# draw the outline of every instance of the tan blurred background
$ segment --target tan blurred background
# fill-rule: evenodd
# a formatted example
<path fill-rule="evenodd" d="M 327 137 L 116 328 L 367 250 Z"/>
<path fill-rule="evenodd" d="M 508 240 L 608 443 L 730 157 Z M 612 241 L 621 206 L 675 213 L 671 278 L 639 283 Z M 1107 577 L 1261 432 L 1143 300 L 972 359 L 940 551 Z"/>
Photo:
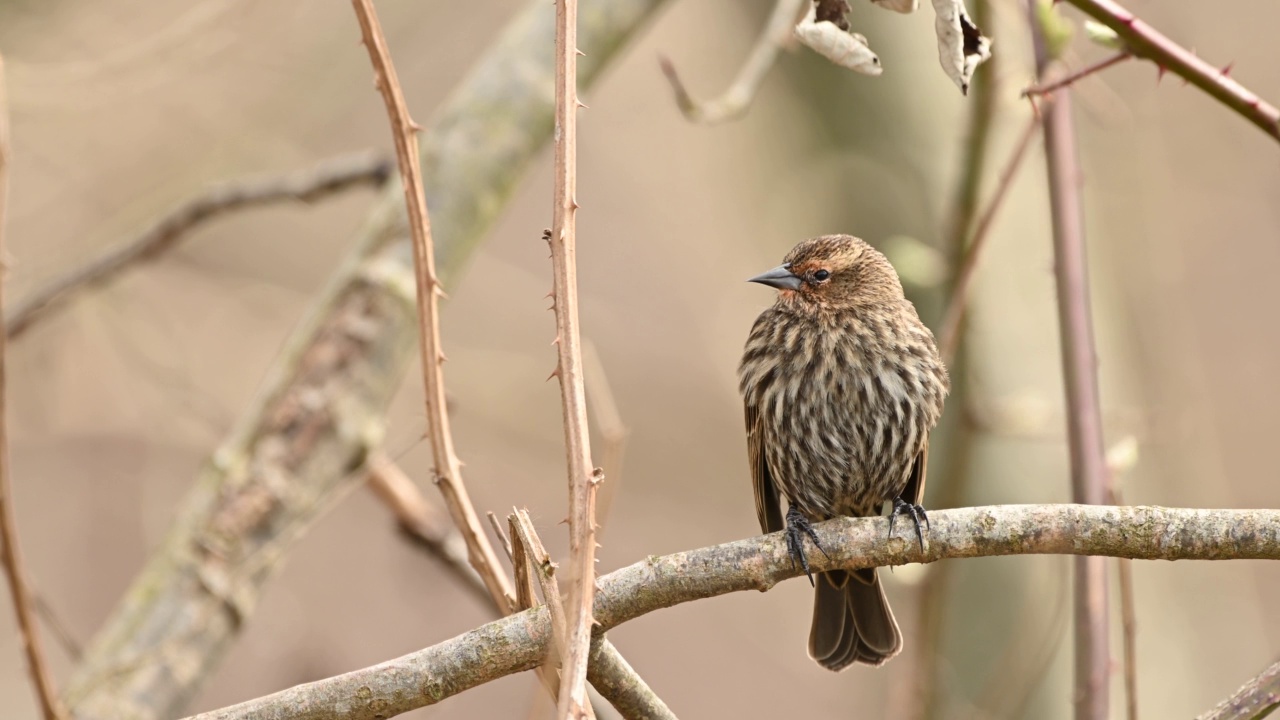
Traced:
<path fill-rule="evenodd" d="M 741 280 L 774 264 L 797 239 L 824 232 L 852 232 L 883 246 L 896 235 L 939 244 L 958 169 L 966 103 L 937 65 L 930 8 L 904 18 L 858 2 L 851 17 L 889 68 L 879 79 L 843 73 L 801 49 L 784 55 L 747 118 L 715 128 L 688 125 L 675 110 L 655 57 L 670 54 L 693 92 L 708 97 L 732 78 L 770 7 L 756 0 L 674 0 L 590 94 L 580 125 L 580 273 L 585 331 L 601 352 L 632 439 L 599 556 L 602 573 L 646 557 L 756 534 L 734 370 L 749 323 L 771 296 Z M 253 395 L 282 342 L 352 242 L 372 195 L 361 190 L 310 208 L 286 207 L 234 215 L 201 229 L 176 251 L 83 300 L 11 346 L 12 473 L 24 548 L 36 586 L 80 642 L 90 639 L 157 541 L 200 465 Z M 258 0 L 40 2 L 0 0 L 0 46 L 8 65 L 15 162 L 10 186 L 8 302 L 133 232 L 211 181 L 299 168 L 342 151 L 391 146 L 349 3 Z M 1280 146 L 1194 89 L 1132 61 L 1082 85 L 1077 102 L 1109 444 L 1135 436 L 1141 460 L 1123 482 L 1128 502 L 1209 507 L 1280 507 L 1274 462 L 1280 419 L 1280 331 L 1273 316 L 1280 299 Z M 537 234 L 550 220 L 550 155 L 530 175 L 445 307 L 444 335 L 459 451 L 480 511 L 527 504 L 555 553 L 564 552 L 565 491 L 557 385 L 543 381 L 554 364 L 546 251 Z M 384 660 L 453 636 L 489 618 L 451 576 L 404 544 L 381 506 L 361 490 L 322 519 L 291 555 L 240 640 L 190 710 L 209 709 Z M 887 577 L 909 652 L 883 669 L 828 674 L 805 657 L 811 590 L 803 582 L 666 609 L 618 628 L 610 637 L 682 718 L 894 717 L 920 640 L 914 591 L 926 570 L 903 568 Z M 976 439 L 966 504 L 1061 501 L 1068 495 L 1043 165 L 1036 150 L 1001 215 L 980 272 L 970 332 L 972 412 L 988 421 Z M 1059 557 L 965 561 L 957 566 L 942 641 L 939 717 L 1064 718 L 1070 713 L 1069 563 Z M 1280 567 L 1262 562 L 1137 564 L 1139 698 L 1144 718 L 1191 718 L 1280 655 Z M 521 3 L 505 0 L 459 4 L 386 0 L 378 4 L 414 116 L 423 122 Z M 1139 1 L 1131 9 L 1273 101 L 1280 100 L 1280 68 L 1273 40 L 1280 7 L 1267 0 L 1224 4 Z M 1027 111 L 1016 96 L 1030 76 L 1022 2 L 996 1 L 1000 101 L 990 178 L 1002 163 Z M 476 689 L 408 717 L 524 717 L 540 692 L 527 674 Z M 420 386 L 410 379 L 391 412 L 389 449 L 417 479 L 429 474 Z M 0 716 L 36 717 L 8 605 L 0 606 Z M 1070 60 L 1076 67 L 1105 55 L 1078 38 Z M 927 287 L 912 286 L 924 313 L 936 320 L 939 300 Z M 50 638 L 56 675 L 68 676 L 70 656 Z"/>

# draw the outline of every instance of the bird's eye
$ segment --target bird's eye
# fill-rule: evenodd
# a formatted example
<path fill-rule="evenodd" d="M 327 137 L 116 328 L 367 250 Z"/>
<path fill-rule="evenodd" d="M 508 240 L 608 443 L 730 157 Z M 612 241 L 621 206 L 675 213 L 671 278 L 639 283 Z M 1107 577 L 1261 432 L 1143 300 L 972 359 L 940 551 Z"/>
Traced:
<path fill-rule="evenodd" d="M 830 272 L 825 269 L 820 269 L 813 274 L 813 279 L 820 282 L 826 280 L 830 277 Z"/>

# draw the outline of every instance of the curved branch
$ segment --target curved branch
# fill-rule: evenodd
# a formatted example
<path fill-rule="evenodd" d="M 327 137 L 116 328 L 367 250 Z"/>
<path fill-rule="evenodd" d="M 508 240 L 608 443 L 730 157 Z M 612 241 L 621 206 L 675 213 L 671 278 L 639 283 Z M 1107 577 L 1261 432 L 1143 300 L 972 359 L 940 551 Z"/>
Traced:
<path fill-rule="evenodd" d="M 886 539 L 888 526 L 886 518 L 840 518 L 814 526 L 829 555 L 811 557 L 812 570 L 850 569 L 969 557 L 1042 554 L 1098 555 L 1139 559 L 1280 559 L 1280 510 L 1208 510 L 1135 506 L 1123 507 L 1060 504 L 989 506 L 931 512 L 929 542 L 924 550 L 904 531 Z M 370 720 L 389 717 L 435 703 L 463 691 L 513 673 L 532 669 L 541 663 L 552 634 L 548 613 L 540 607 L 498 620 L 431 647 L 368 668 L 303 685 L 231 707 L 194 716 L 189 720 Z M 768 590 L 778 582 L 800 575 L 787 553 L 783 532 L 644 560 L 599 578 L 594 613 L 602 632 L 653 611 L 682 603 L 745 590 Z"/>

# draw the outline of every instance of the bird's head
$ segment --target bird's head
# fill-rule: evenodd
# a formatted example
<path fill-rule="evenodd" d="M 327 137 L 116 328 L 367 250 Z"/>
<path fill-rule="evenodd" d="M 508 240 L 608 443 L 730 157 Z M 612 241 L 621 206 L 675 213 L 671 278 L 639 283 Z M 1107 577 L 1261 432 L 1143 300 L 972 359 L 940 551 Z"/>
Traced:
<path fill-rule="evenodd" d="M 785 256 L 783 264 L 748 280 L 780 289 L 780 300 L 798 302 L 834 310 L 902 301 L 904 294 L 898 275 L 883 254 L 859 238 L 847 235 L 825 235 L 802 241 Z"/>

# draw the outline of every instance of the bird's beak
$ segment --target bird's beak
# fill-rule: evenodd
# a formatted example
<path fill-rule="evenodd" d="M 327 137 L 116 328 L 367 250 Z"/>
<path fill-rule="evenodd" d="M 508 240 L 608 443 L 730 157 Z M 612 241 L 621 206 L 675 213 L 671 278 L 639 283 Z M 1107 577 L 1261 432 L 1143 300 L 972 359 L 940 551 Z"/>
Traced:
<path fill-rule="evenodd" d="M 791 272 L 788 264 L 784 264 L 759 275 L 749 279 L 748 282 L 759 283 L 780 289 L 791 290 L 799 290 L 802 284 L 802 279 Z"/>

